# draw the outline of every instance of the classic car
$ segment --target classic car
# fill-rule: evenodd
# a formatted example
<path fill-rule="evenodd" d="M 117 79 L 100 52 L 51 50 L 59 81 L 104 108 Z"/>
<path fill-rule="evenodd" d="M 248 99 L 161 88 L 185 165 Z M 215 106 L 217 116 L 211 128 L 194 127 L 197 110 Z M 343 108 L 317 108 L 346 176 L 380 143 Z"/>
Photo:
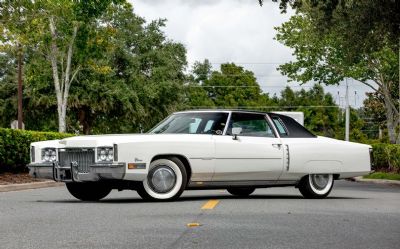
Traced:
<path fill-rule="evenodd" d="M 74 197 L 86 201 L 97 201 L 107 196 L 112 189 L 125 190 L 135 190 L 144 199 L 166 200 L 177 199 L 185 189 L 226 189 L 231 194 L 237 196 L 249 196 L 257 188 L 295 186 L 305 198 L 324 198 L 331 192 L 335 180 L 368 174 L 371 169 L 371 146 L 357 143 L 343 141 L 314 135 L 304 127 L 291 118 L 282 114 L 239 110 L 199 110 L 177 112 L 168 117 L 145 134 L 130 134 L 79 136 L 57 140 L 35 142 L 31 144 L 31 154 L 30 173 L 33 177 L 46 178 L 65 183 L 68 190 Z"/>

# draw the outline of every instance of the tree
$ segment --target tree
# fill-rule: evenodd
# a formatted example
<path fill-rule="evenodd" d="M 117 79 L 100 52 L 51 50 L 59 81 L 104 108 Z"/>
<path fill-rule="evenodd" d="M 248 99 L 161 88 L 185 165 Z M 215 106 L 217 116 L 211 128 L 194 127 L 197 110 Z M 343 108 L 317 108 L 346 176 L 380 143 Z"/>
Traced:
<path fill-rule="evenodd" d="M 179 110 L 183 100 L 184 69 L 186 65 L 186 51 L 182 44 L 176 43 L 167 39 L 161 29 L 165 24 L 165 20 L 157 20 L 146 24 L 144 19 L 135 15 L 130 4 L 114 4 L 107 9 L 97 22 L 87 28 L 88 43 L 92 44 L 85 49 L 92 51 L 96 51 L 79 74 L 74 88 L 71 92 L 71 111 L 77 115 L 69 117 L 81 127 L 73 127 L 86 133 L 137 132 L 148 129 L 171 112 Z"/>
<path fill-rule="evenodd" d="M 283 74 L 296 81 L 307 82 L 312 80 L 326 84 L 337 84 L 347 77 L 353 78 L 372 88 L 384 101 L 386 116 L 386 123 L 391 143 L 400 143 L 400 134 L 396 128 L 399 124 L 398 90 L 393 92 L 393 89 L 398 89 L 399 79 L 399 45 L 398 41 L 399 37 L 400 9 L 399 4 L 392 1 L 374 1 L 370 0 L 354 1 L 335 1 L 286 1 L 290 4 L 294 4 L 297 12 L 290 20 L 278 28 L 277 40 L 292 48 L 296 57 L 296 61 L 284 64 L 279 67 Z"/>
<path fill-rule="evenodd" d="M 212 67 L 208 59 L 206 59 L 202 62 L 195 62 L 193 66 L 191 74 L 188 77 L 186 87 L 186 102 L 189 108 L 212 108 L 215 106 L 213 101 L 209 98 L 207 90 L 204 86 L 204 84 L 209 78 L 211 74 Z"/>
<path fill-rule="evenodd" d="M 66 114 L 70 87 L 81 67 L 84 61 L 82 60 L 83 56 L 73 61 L 74 49 L 77 38 L 81 39 L 80 43 L 83 44 L 85 40 L 85 35 L 78 36 L 79 27 L 91 22 L 104 11 L 112 0 L 100 1 L 93 0 L 87 1 L 72 0 L 50 1 L 41 0 L 37 1 L 25 0 L 17 1 L 4 1 L 1 3 L 3 28 L 9 35 L 9 37 L 17 37 L 18 44 L 20 40 L 26 41 L 26 46 L 39 46 L 50 62 L 52 70 L 52 74 L 56 96 L 59 127 L 60 132 L 66 132 Z M 37 27 L 36 31 L 29 27 Z M 16 27 L 15 23 L 19 24 L 24 23 Z"/>
<path fill-rule="evenodd" d="M 215 106 L 222 108 L 241 108 L 256 107 L 263 103 L 263 97 L 261 89 L 255 78 L 254 73 L 232 63 L 227 63 L 225 64 L 221 64 L 220 71 L 213 71 L 207 80 L 206 79 L 202 85 L 207 92 L 208 97 L 213 101 Z"/>
<path fill-rule="evenodd" d="M 170 113 L 183 108 L 186 58 L 186 51 L 183 45 L 167 39 L 161 28 L 165 25 L 165 20 L 158 20 L 148 23 L 142 18 L 133 13 L 132 4 L 124 3 L 112 3 L 96 17 L 86 22 L 78 21 L 78 29 L 72 51 L 71 66 L 80 67 L 68 92 L 67 110 L 65 118 L 67 131 L 87 134 L 93 133 L 137 132 L 146 130 Z M 26 66 L 25 70 L 26 80 L 26 86 L 24 90 L 24 103 L 26 107 L 26 122 L 28 128 L 40 130 L 54 130 L 58 124 L 52 120 L 57 118 L 57 109 L 56 88 L 48 83 L 53 81 L 53 72 L 49 58 L 49 48 L 51 44 L 51 34 L 48 30 L 48 19 L 43 19 L 43 32 L 48 36 L 40 37 L 38 45 L 28 47 L 26 51 Z M 10 62 L 14 61 L 10 53 L 3 49 L 4 59 L 0 61 L 4 73 L 7 77 L 0 77 L 0 97 L 4 96 L 4 100 L 0 101 L 5 107 L 15 103 L 14 93 L 10 91 L 15 89 L 14 84 L 10 85 L 7 80 L 13 77 L 14 70 L 9 69 Z M 65 73 L 67 53 L 60 52 L 57 58 L 60 82 L 65 81 Z M 58 28 L 63 31 L 57 34 L 69 38 L 73 31 L 68 20 L 59 19 Z M 0 108 L 1 121 L 15 114 L 11 108 Z M 63 40 L 59 39 L 59 45 L 69 52 L 69 47 L 62 44 L 69 44 L 70 40 Z"/>

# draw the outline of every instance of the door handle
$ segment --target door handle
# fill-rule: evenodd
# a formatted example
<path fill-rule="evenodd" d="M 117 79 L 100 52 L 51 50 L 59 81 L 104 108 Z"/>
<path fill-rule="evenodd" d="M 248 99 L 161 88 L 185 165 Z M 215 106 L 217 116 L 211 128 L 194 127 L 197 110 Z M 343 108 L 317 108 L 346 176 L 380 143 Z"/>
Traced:
<path fill-rule="evenodd" d="M 272 144 L 272 147 L 280 149 L 282 145 L 283 144 L 278 143 L 276 144 Z"/>

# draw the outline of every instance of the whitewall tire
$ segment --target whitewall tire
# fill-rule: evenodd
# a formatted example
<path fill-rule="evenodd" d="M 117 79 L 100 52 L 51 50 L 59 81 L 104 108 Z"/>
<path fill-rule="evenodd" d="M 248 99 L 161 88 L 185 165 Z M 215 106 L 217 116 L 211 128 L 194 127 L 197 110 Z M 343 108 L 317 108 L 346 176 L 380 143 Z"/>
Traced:
<path fill-rule="evenodd" d="M 311 174 L 302 178 L 299 183 L 298 187 L 302 195 L 306 198 L 315 199 L 319 199 L 324 198 L 329 195 L 332 189 L 334 181 L 333 176 L 332 174 Z"/>
<path fill-rule="evenodd" d="M 178 158 L 174 157 L 168 157 L 170 158 L 158 159 L 150 163 L 148 175 L 143 182 L 143 187 L 140 186 L 137 190 L 138 194 L 144 199 L 163 200 L 170 200 L 178 198 L 182 193 L 186 187 L 187 179 L 187 175 L 186 170 L 182 162 Z"/>

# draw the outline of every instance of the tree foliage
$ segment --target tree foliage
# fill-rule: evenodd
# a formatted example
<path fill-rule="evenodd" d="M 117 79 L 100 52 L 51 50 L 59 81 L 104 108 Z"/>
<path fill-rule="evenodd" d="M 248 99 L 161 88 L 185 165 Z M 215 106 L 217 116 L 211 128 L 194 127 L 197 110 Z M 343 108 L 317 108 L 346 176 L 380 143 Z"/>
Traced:
<path fill-rule="evenodd" d="M 26 49 L 25 87 L 24 92 L 25 114 L 27 127 L 33 129 L 54 130 L 58 123 L 53 121 L 57 115 L 56 88 L 50 83 L 55 79 L 49 53 L 52 41 L 51 33 L 48 29 L 50 12 L 57 27 L 57 46 L 59 50 L 57 61 L 58 78 L 61 86 L 66 76 L 66 67 L 70 41 L 76 24 L 78 29 L 72 51 L 71 72 L 75 79 L 68 93 L 66 124 L 69 131 L 86 133 L 113 132 L 130 132 L 148 129 L 171 111 L 177 110 L 184 99 L 183 84 L 185 77 L 183 71 L 186 65 L 186 52 L 184 46 L 167 39 L 161 29 L 165 24 L 165 20 L 157 20 L 147 24 L 145 20 L 134 14 L 132 6 L 124 1 L 109 1 L 107 6 L 102 3 L 94 9 L 87 5 L 90 1 L 67 1 L 70 5 L 56 1 L 36 1 L 37 4 L 53 4 L 49 7 L 45 5 L 36 7 L 45 9 L 47 14 L 41 21 L 45 23 L 42 36 L 36 42 L 29 43 Z M 2 77 L 0 81 L 0 93 L 10 106 L 13 102 L 13 81 Z M 14 62 L 12 53 L 3 48 L 4 57 L 0 62 L 12 68 Z M 13 108 L 4 108 L 4 117 L 14 116 Z M 13 77 L 12 70 L 7 70 L 8 79 Z M 9 121 L 4 120 L 3 126 L 8 126 Z M 21 1 L 21 3 L 30 3 L 30 1 Z"/>
<path fill-rule="evenodd" d="M 400 136 L 396 128 L 399 124 L 398 88 L 399 80 L 399 32 L 398 28 L 400 11 L 398 1 L 374 1 L 370 0 L 354 1 L 288 1 L 298 12 L 287 22 L 277 28 L 278 33 L 277 40 L 293 49 L 296 60 L 280 66 L 282 73 L 297 81 L 306 82 L 313 80 L 325 84 L 336 84 L 348 77 L 353 78 L 369 86 L 378 93 L 384 104 L 390 140 L 393 143 L 400 142 Z"/>

